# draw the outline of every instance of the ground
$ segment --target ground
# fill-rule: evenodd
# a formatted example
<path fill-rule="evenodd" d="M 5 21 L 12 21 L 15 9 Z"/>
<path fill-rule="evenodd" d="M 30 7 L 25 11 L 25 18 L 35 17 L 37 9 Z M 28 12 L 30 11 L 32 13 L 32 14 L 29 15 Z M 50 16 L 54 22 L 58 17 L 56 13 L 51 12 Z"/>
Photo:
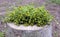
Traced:
<path fill-rule="evenodd" d="M 33 3 L 33 6 L 34 4 L 37 8 L 38 7 L 42 5 L 44 5 L 49 12 L 54 16 L 55 16 L 55 19 L 60 23 L 60 5 L 55 4 L 50 2 L 47 0 L 0 0 L 0 20 L 2 16 L 3 18 L 5 14 L 9 12 L 7 11 L 11 11 L 14 6 L 17 6 L 29 4 Z M 52 22 L 53 28 L 53 35 L 52 33 L 53 37 L 60 37 L 60 24 L 58 24 L 53 20 Z M 1 19 L 0 22 L 0 31 L 4 32 L 4 28 L 6 26 L 2 24 Z"/>

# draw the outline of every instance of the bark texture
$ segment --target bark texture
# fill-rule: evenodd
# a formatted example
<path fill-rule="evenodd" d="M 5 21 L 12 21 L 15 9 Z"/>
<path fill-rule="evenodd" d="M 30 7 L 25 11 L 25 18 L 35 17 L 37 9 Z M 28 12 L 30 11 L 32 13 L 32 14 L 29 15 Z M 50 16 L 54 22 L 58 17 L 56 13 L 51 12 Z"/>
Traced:
<path fill-rule="evenodd" d="M 20 30 L 14 29 L 10 27 L 7 25 L 6 37 L 52 37 L 52 25 L 48 25 L 48 26 L 43 28 L 39 30 Z"/>

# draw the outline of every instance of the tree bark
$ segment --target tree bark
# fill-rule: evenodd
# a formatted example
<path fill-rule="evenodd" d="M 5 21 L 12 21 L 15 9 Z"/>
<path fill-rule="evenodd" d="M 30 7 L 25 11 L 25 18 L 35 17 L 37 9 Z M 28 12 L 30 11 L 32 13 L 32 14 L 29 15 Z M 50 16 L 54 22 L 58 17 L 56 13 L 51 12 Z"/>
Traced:
<path fill-rule="evenodd" d="M 52 37 L 52 25 L 49 25 L 39 30 L 20 30 L 14 29 L 7 25 L 6 37 Z"/>

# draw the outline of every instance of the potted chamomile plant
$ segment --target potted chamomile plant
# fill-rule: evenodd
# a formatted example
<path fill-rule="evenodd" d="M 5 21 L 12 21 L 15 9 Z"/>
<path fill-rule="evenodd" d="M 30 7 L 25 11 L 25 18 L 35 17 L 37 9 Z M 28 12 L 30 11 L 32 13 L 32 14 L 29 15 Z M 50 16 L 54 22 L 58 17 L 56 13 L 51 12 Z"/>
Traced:
<path fill-rule="evenodd" d="M 42 6 L 35 8 L 34 6 L 27 5 L 23 6 L 15 7 L 13 11 L 12 9 L 12 13 L 11 11 L 5 18 L 5 22 L 7 22 L 7 36 L 10 37 L 52 37 L 52 26 L 50 24 L 52 20 L 52 17 L 49 13 L 45 8 L 46 7 Z"/>

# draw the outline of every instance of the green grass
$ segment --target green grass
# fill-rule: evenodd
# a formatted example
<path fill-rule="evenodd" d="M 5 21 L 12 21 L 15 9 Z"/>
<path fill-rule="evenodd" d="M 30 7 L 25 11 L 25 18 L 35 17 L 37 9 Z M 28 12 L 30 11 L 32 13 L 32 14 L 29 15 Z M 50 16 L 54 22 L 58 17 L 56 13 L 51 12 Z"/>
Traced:
<path fill-rule="evenodd" d="M 0 37 L 4 37 L 4 33 L 2 32 L 0 32 Z"/>
<path fill-rule="evenodd" d="M 58 4 L 60 5 L 60 0 L 49 0 L 53 3 Z"/>

